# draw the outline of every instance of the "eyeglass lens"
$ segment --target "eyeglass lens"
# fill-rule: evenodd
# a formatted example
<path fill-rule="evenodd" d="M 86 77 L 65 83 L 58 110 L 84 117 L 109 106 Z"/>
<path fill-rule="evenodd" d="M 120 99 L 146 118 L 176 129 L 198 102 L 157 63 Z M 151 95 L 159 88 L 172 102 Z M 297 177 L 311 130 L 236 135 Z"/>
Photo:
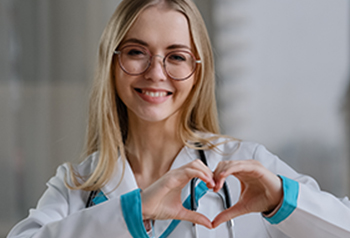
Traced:
<path fill-rule="evenodd" d="M 118 53 L 119 57 L 119 62 L 122 69 L 127 73 L 131 75 L 138 75 L 143 73 L 150 67 L 151 63 L 152 57 L 148 51 L 144 48 L 139 46 L 126 46 L 121 49 Z M 196 67 L 196 60 L 190 52 L 178 50 L 179 51 L 173 51 L 167 54 L 163 60 L 164 67 L 166 72 L 168 76 L 176 80 L 182 80 L 190 77 L 193 73 Z"/>

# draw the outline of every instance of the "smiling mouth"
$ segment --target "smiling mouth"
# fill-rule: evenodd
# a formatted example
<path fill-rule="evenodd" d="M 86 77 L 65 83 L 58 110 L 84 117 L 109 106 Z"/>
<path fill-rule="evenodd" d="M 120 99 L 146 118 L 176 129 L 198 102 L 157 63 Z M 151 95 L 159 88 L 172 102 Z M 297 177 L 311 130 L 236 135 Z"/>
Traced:
<path fill-rule="evenodd" d="M 171 93 L 173 92 L 159 91 L 149 91 L 137 88 L 135 88 L 135 92 L 136 91 L 140 93 L 144 94 L 151 97 L 165 97 L 173 94 Z"/>

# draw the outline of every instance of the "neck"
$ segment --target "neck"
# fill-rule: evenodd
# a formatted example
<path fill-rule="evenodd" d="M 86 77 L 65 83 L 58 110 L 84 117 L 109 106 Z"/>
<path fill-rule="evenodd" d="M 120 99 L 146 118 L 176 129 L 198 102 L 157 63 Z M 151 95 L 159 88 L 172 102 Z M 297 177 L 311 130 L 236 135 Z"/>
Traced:
<path fill-rule="evenodd" d="M 129 117 L 129 124 L 128 137 L 125 146 L 128 160 L 130 164 L 140 188 L 145 188 L 166 173 L 170 168 L 177 155 L 183 146 L 183 143 L 178 135 L 178 127 L 175 118 L 173 117 L 160 122 L 152 122 L 142 121 L 141 119 L 131 120 Z"/>

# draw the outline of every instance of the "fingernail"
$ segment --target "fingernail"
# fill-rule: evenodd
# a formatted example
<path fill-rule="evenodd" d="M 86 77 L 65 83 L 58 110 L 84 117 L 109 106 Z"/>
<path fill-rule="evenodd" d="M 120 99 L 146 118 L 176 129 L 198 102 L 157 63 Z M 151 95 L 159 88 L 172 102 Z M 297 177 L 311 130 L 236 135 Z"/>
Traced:
<path fill-rule="evenodd" d="M 216 185 L 213 190 L 214 192 L 218 192 L 218 187 Z"/>

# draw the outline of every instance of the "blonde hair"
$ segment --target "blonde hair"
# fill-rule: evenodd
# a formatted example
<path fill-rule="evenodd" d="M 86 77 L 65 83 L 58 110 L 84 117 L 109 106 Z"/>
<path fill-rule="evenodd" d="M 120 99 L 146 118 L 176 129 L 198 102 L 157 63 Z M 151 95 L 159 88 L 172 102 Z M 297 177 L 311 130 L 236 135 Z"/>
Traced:
<path fill-rule="evenodd" d="M 124 172 L 126 160 L 124 144 L 128 131 L 128 123 L 126 107 L 117 95 L 113 70 L 115 63 L 113 53 L 120 43 L 138 16 L 145 8 L 159 4 L 165 4 L 172 9 L 179 11 L 185 15 L 188 21 L 196 56 L 200 58 L 202 62 L 195 75 L 196 79 L 195 85 L 183 106 L 180 118 L 179 135 L 184 144 L 190 147 L 196 147 L 192 142 L 200 142 L 204 148 L 210 149 L 216 147 L 211 141 L 221 136 L 218 135 L 203 139 L 199 132 L 219 134 L 219 129 L 215 96 L 215 81 L 213 57 L 209 37 L 202 17 L 194 3 L 190 0 L 123 0 L 120 4 L 111 18 L 104 31 L 101 39 L 99 51 L 99 61 L 90 101 L 88 130 L 85 155 L 99 151 L 99 158 L 97 166 L 92 174 L 87 178 L 82 178 L 78 172 L 71 167 L 71 179 L 74 186 L 66 185 L 72 189 L 80 189 L 90 191 L 102 188 L 112 177 L 118 156 L 122 161 Z"/>

